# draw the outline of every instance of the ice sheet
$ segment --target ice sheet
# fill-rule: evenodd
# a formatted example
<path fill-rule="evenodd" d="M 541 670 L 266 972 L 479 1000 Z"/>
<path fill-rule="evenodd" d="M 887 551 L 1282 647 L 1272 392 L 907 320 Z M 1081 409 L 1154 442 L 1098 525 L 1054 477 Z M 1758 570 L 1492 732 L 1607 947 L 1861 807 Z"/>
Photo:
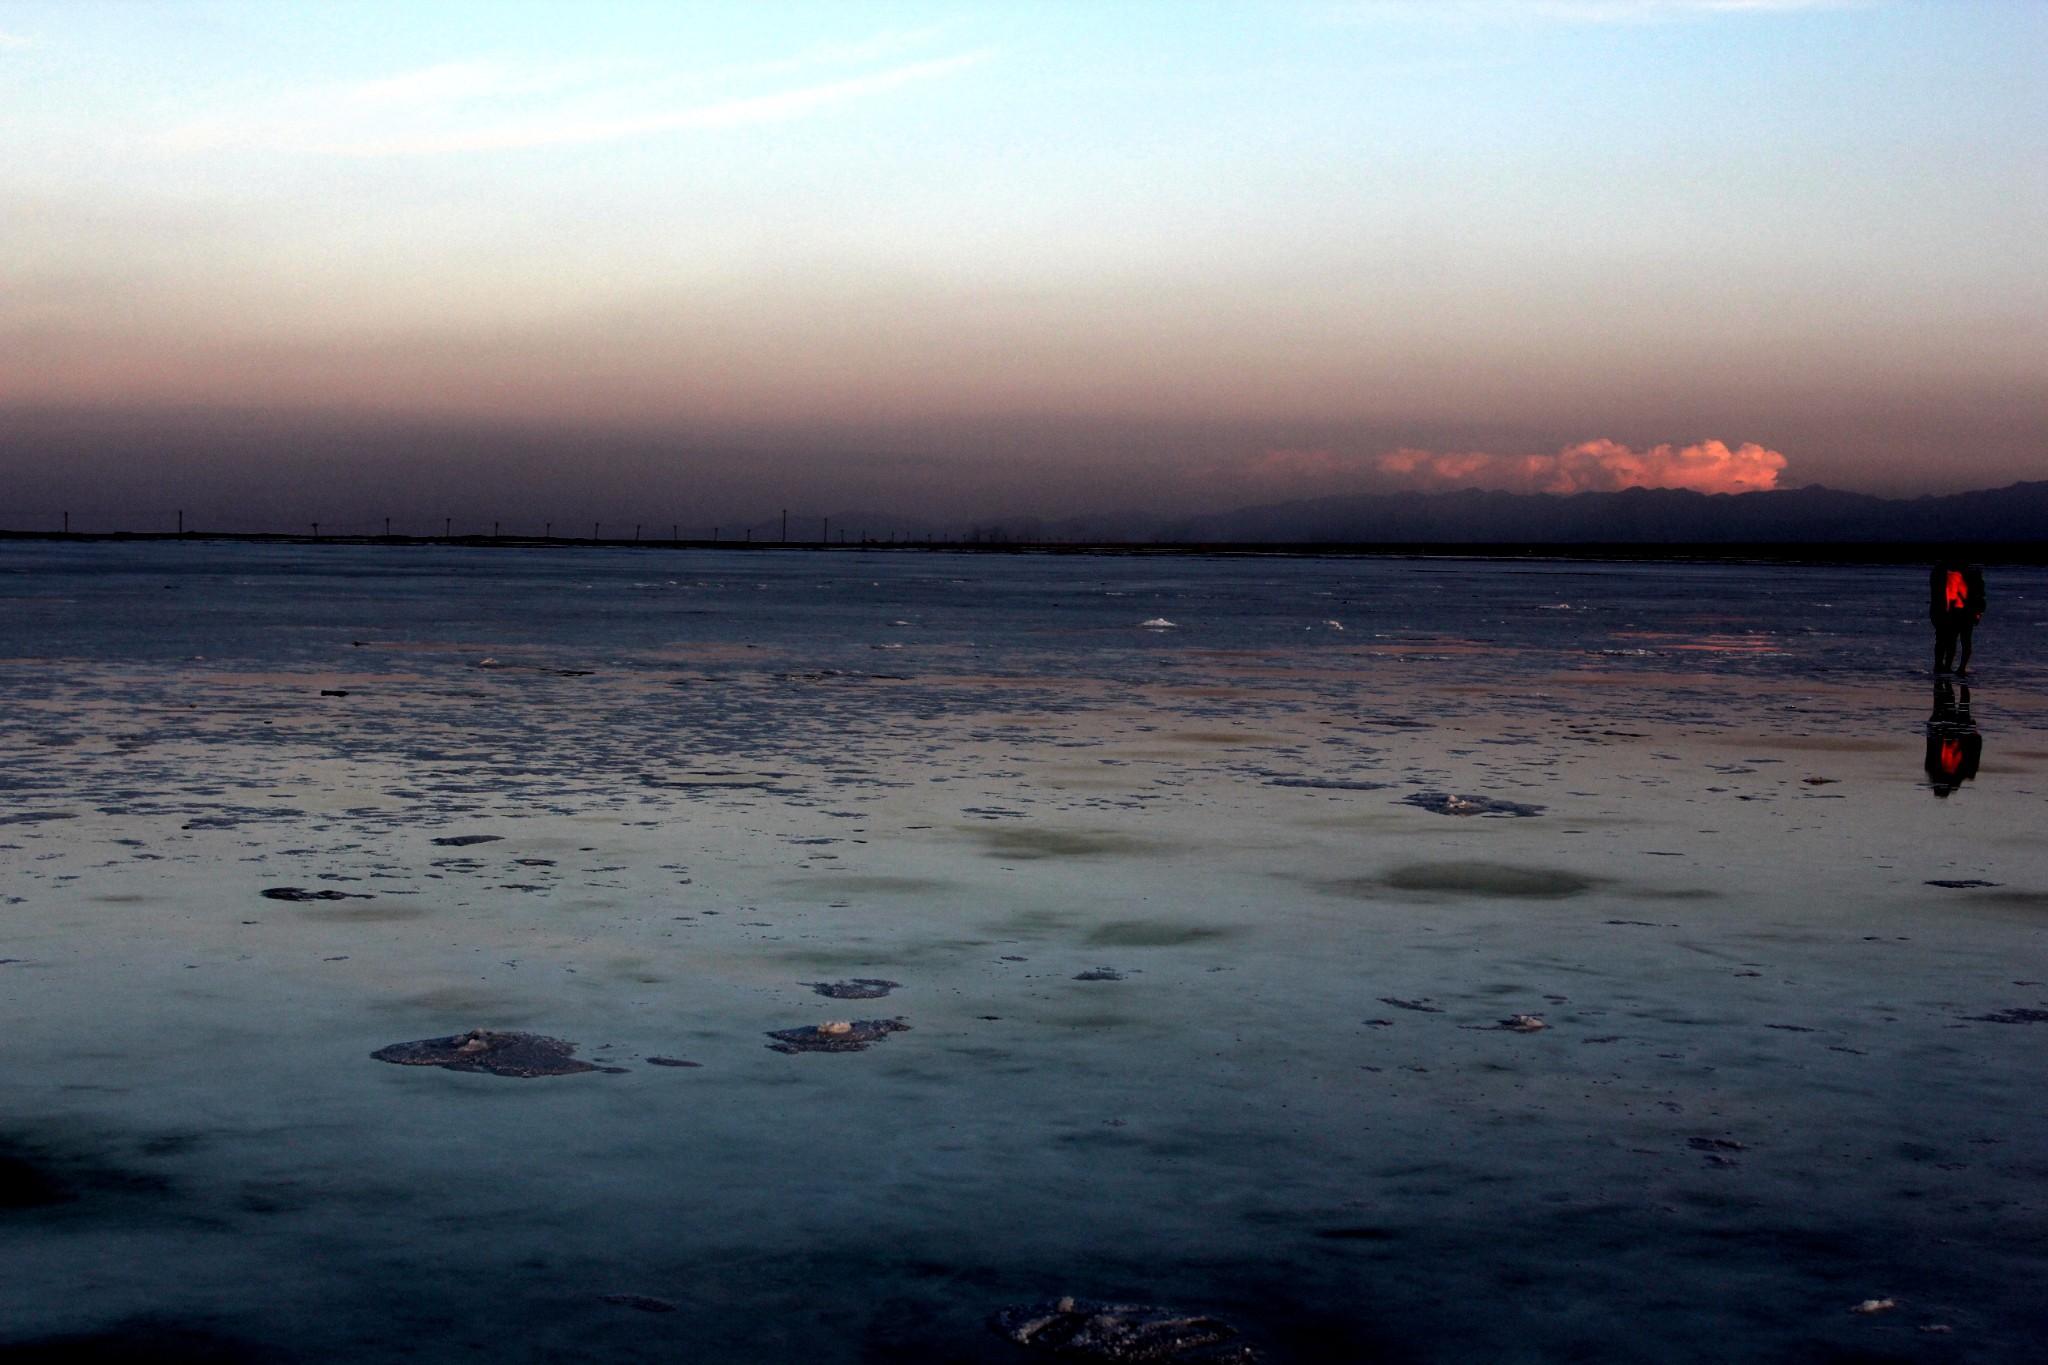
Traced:
<path fill-rule="evenodd" d="M 1934 696 L 1921 570 L 1399 560 L 264 547 L 201 544 L 0 548 L 0 1085 L 0 1343 L 78 1334 L 225 1342 L 308 1360 L 1024 1360 L 986 1324 L 1003 1306 L 1072 1296 L 1217 1315 L 1274 1360 L 1641 1360 L 2019 1358 L 2042 1340 L 2045 1022 L 2048 983 L 2048 573 L 1995 570 L 1970 701 L 1984 750 L 1977 775 L 1938 797 L 1923 768 Z M 521 1079 L 377 1064 L 378 1047 L 483 1028 L 563 1037 L 609 1072 Z M 879 1012 L 817 995 L 809 982 L 898 981 L 881 1012 L 911 1026 L 858 1053 L 779 1054 L 768 1033 Z M 267 900 L 277 887 L 353 892 L 367 899 Z"/>

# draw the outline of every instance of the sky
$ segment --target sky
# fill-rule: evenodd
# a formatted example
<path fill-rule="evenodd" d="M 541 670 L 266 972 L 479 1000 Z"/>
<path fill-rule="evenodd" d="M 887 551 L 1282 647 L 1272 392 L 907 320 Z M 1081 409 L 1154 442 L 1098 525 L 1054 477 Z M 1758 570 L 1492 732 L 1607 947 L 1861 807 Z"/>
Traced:
<path fill-rule="evenodd" d="M 561 521 L 761 524 L 784 508 L 916 525 L 971 518 L 1186 512 L 1345 493 L 1477 486 L 1563 492 L 1646 484 L 1733 492 L 1816 483 L 1900 496 L 2048 477 L 2048 4 L 1820 0 L 1301 0 L 1297 3 L 483 4 L 0 3 L 0 527 L 75 509 L 82 525 L 165 516 L 174 505 L 219 523 Z"/>

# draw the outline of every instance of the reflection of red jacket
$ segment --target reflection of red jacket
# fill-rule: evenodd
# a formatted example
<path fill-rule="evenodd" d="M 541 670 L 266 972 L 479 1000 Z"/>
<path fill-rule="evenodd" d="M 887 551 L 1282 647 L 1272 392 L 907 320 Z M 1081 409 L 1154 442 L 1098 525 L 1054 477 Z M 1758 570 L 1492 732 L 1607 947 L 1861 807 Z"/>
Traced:
<path fill-rule="evenodd" d="M 1978 568 L 1939 564 L 1930 572 L 1929 589 L 1929 618 L 1934 624 L 1953 626 L 1976 623 L 1984 613 L 1986 597 L 1982 572 Z"/>

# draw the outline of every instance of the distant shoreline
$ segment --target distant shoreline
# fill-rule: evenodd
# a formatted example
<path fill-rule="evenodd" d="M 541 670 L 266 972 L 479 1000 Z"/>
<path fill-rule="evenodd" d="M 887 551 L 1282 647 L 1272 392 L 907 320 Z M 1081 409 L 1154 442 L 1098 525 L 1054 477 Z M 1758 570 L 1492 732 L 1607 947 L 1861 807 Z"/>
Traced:
<path fill-rule="evenodd" d="M 1679 542 L 1106 542 L 998 540 L 870 541 L 657 539 L 508 536 L 309 535 L 280 533 L 0 531 L 0 542 L 109 543 L 226 543 L 318 547 L 456 548 L 514 550 L 632 549 L 650 552 L 715 551 L 1044 555 L 1265 557 L 1276 558 L 1431 558 L 1637 562 L 1766 562 L 1823 565 L 1923 565 L 1936 558 L 1959 553 L 1991 565 L 2048 566 L 2048 540 L 1983 542 L 1963 545 L 1943 541 Z"/>

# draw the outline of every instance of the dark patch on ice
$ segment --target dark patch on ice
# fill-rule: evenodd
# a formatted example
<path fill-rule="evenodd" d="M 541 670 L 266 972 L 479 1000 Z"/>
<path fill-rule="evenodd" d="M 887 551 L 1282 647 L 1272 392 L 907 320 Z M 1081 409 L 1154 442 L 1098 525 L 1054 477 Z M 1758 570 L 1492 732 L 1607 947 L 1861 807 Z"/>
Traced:
<path fill-rule="evenodd" d="M 37 1164 L 0 1146 L 0 1210 L 37 1208 L 65 1202 L 73 1196 L 47 1171 Z"/>
<path fill-rule="evenodd" d="M 2003 884 L 1981 879 L 1934 879 L 1924 882 L 1927 885 L 1949 889 L 1991 888 Z"/>
<path fill-rule="evenodd" d="M 1484 796 L 1458 795 L 1424 790 L 1399 799 L 1400 803 L 1416 806 L 1439 814 L 1456 816 L 1531 817 L 1539 815 L 1546 807 Z"/>
<path fill-rule="evenodd" d="M 374 899 L 373 893 L 349 893 L 332 889 L 312 890 L 296 887 L 286 886 L 263 889 L 260 894 L 265 898 L 289 902 L 334 901 L 356 899 Z"/>
<path fill-rule="evenodd" d="M 1749 1151 L 1748 1144 L 1729 1139 L 1702 1137 L 1688 1138 L 1688 1145 L 1692 1148 L 1704 1151 Z"/>
<path fill-rule="evenodd" d="M 879 978 L 856 978 L 851 980 L 834 982 L 808 982 L 798 983 L 808 986 L 821 996 L 838 999 L 871 999 L 886 997 L 891 990 L 901 988 L 901 983 Z"/>
<path fill-rule="evenodd" d="M 2037 1023 L 2048 1022 L 2048 1010 L 2024 1008 L 2013 1008 L 1975 1016 L 1966 1016 L 1966 1018 L 1977 1021 L 2004 1023 Z"/>
<path fill-rule="evenodd" d="M 976 829 L 973 834 L 987 846 L 986 856 L 1021 860 L 1061 857 L 1082 857 L 1140 853 L 1153 850 L 1157 845 L 1147 840 L 1113 831 L 1066 830 L 1023 827 Z"/>
<path fill-rule="evenodd" d="M 1383 996 L 1380 1001 L 1408 1011 L 1432 1013 L 1444 1013 L 1442 1008 L 1429 1002 L 1428 998 L 1409 1000 Z"/>
<path fill-rule="evenodd" d="M 551 1037 L 515 1031 L 477 1030 L 461 1034 L 392 1045 L 371 1053 L 373 1059 L 401 1065 L 436 1066 L 451 1070 L 523 1078 L 560 1075 L 601 1070 L 597 1065 L 573 1058 L 576 1044 Z"/>
<path fill-rule="evenodd" d="M 104 1332 L 42 1337 L 0 1344 L 0 1365 L 271 1365 L 290 1357 L 192 1325 L 151 1319 L 136 1319 Z"/>
<path fill-rule="evenodd" d="M 697 1062 L 676 1058 L 661 1056 L 648 1056 L 643 1059 L 651 1065 L 674 1068 L 701 1068 L 702 1064 Z"/>
<path fill-rule="evenodd" d="M 824 1024 L 769 1032 L 768 1037 L 778 1040 L 767 1045 L 772 1050 L 789 1054 L 812 1052 L 857 1052 L 897 1031 L 907 1031 L 910 1026 L 898 1019 L 837 1021 Z"/>
<path fill-rule="evenodd" d="M 70 1142 L 57 1142 L 38 1137 L 0 1134 L 0 1217 L 13 1213 L 46 1210 L 107 1197 L 161 1196 L 169 1190 L 165 1181 L 157 1176 L 124 1168 L 102 1154 Z"/>
<path fill-rule="evenodd" d="M 1329 1240 L 1378 1241 L 1392 1240 L 1397 1234 L 1388 1229 L 1378 1227 L 1360 1226 L 1358 1227 L 1340 1227 L 1316 1229 L 1313 1235 L 1319 1238 Z"/>
<path fill-rule="evenodd" d="M 994 1331 L 1015 1344 L 1086 1361 L 1116 1362 L 1137 1361 L 1247 1362 L 1257 1359 L 1251 1349 L 1236 1341 L 1238 1331 L 1218 1319 L 1151 1306 L 1097 1302 L 1064 1297 L 1055 1301 L 1007 1307 L 995 1313 L 989 1322 Z"/>
<path fill-rule="evenodd" d="M 1562 870 L 1486 863 L 1433 863 L 1408 865 L 1389 872 L 1384 879 L 1385 886 L 1404 891 L 1450 892 L 1488 896 L 1523 898 L 1560 898 L 1583 894 L 1598 884 L 1593 878 Z"/>
<path fill-rule="evenodd" d="M 614 1293 L 600 1296 L 603 1302 L 653 1313 L 667 1313 L 677 1311 L 677 1305 L 668 1301 L 644 1295 L 629 1293 Z"/>
<path fill-rule="evenodd" d="M 1103 967 L 1094 969 L 1075 975 L 1072 979 L 1079 981 L 1121 981 L 1127 979 L 1124 973 L 1112 968 Z"/>
<path fill-rule="evenodd" d="M 431 842 L 438 846 L 461 847 L 493 842 L 502 841 L 503 836 L 480 834 L 469 834 L 434 838 Z"/>
<path fill-rule="evenodd" d="M 350 695 L 349 691 L 338 689 L 322 689 L 319 695 L 326 697 L 346 697 Z"/>
<path fill-rule="evenodd" d="M 1088 933 L 1087 942 L 1102 946 L 1136 947 L 1157 947 L 1180 946 L 1229 936 L 1231 931 L 1216 927 L 1132 920 L 1109 922 Z"/>
<path fill-rule="evenodd" d="M 28 824 L 75 819 L 79 818 L 75 812 L 59 811 L 46 811 L 44 812 L 24 812 L 0 816 L 0 826 Z"/>

